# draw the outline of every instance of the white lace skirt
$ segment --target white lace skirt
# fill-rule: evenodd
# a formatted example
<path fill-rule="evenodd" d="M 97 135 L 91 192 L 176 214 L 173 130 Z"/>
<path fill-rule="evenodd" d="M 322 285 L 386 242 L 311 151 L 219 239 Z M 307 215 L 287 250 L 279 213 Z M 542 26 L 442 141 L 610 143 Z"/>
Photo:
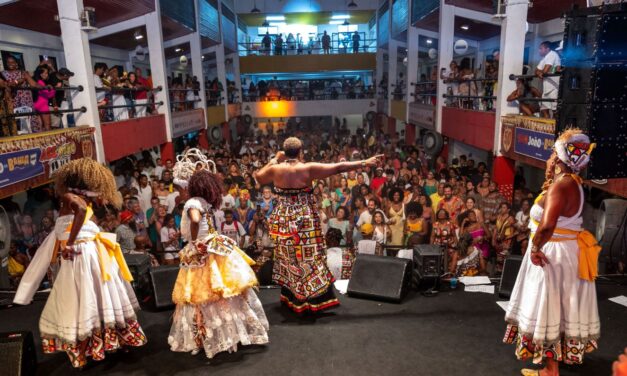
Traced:
<path fill-rule="evenodd" d="M 168 339 L 171 350 L 177 352 L 189 352 L 203 348 L 208 358 L 212 358 L 218 353 L 225 351 L 233 352 L 237 350 L 237 345 L 258 345 L 268 343 L 268 335 L 269 325 L 260 301 L 252 289 L 248 289 L 245 293 L 237 296 L 197 305 L 189 304 L 178 304 L 174 313 L 173 322 Z"/>
<path fill-rule="evenodd" d="M 127 320 L 136 320 L 135 310 L 139 308 L 134 292 L 130 284 L 120 276 L 119 268 L 115 259 L 111 259 L 110 280 L 104 281 L 102 275 L 96 246 L 94 242 L 76 244 L 82 254 L 74 256 L 74 260 L 61 260 L 61 265 L 52 289 L 41 316 L 39 325 L 42 337 L 59 339 L 64 343 L 74 344 L 92 335 L 92 329 L 102 329 L 103 325 L 110 328 L 119 327 L 123 328 L 127 326 Z"/>
<path fill-rule="evenodd" d="M 532 264 L 530 257 L 531 252 L 528 250 L 523 260 L 510 300 L 505 318 L 506 322 L 518 326 L 518 333 L 530 339 L 535 346 L 550 346 L 563 341 L 575 340 L 584 344 L 600 337 L 600 326 L 595 283 L 583 280 L 578 277 L 578 259 L 579 249 L 576 240 L 556 242 L 548 242 L 542 249 L 549 261 L 548 265 L 541 267 Z"/>

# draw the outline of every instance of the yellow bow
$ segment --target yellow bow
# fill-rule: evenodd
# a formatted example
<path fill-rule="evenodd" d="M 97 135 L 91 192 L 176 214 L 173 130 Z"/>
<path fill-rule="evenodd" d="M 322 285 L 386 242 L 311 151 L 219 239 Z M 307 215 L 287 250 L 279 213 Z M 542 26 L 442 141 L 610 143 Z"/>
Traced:
<path fill-rule="evenodd" d="M 131 282 L 133 279 L 122 253 L 120 246 L 116 241 L 116 235 L 112 233 L 100 232 L 94 237 L 94 241 L 98 250 L 101 271 L 104 281 L 109 281 L 111 277 L 109 273 L 111 266 L 111 260 L 113 257 L 117 261 L 122 277 L 127 281 Z"/>

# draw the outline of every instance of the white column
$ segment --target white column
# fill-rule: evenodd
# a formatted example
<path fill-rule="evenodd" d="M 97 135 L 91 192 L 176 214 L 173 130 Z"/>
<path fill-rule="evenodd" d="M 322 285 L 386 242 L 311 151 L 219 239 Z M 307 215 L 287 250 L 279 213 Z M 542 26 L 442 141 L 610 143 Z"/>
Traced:
<path fill-rule="evenodd" d="M 194 104 L 194 108 L 205 108 L 206 106 L 204 78 L 203 70 L 202 49 L 200 30 L 200 7 L 197 0 L 195 3 L 196 32 L 192 34 L 190 43 L 192 70 L 193 75 L 196 76 L 200 84 L 199 96 L 202 100 Z"/>
<path fill-rule="evenodd" d="M 164 105 L 156 106 L 158 113 L 165 115 L 166 132 L 168 142 L 172 142 L 171 116 L 169 94 L 168 96 L 167 75 L 165 54 L 164 50 L 159 1 L 155 1 L 155 11 L 146 15 L 146 29 L 150 63 L 153 85 L 155 87 L 161 86 L 163 90 L 154 92 L 155 103 L 162 102 Z"/>
<path fill-rule="evenodd" d="M 384 56 L 385 50 L 380 48 L 377 48 L 376 57 L 376 78 L 375 76 L 376 82 L 372 85 L 375 89 L 376 97 L 378 97 L 378 94 L 380 90 L 378 86 L 381 81 L 383 77 L 384 69 Z"/>
<path fill-rule="evenodd" d="M 518 75 L 522 74 L 525 42 L 526 24 L 529 0 L 519 0 L 519 1 L 507 3 L 506 16 L 501 26 L 500 51 L 498 79 L 497 91 L 495 92 L 496 98 L 496 105 L 494 151 L 496 155 L 500 155 L 501 131 L 501 116 L 511 113 L 518 113 L 518 106 L 508 103 L 506 99 L 509 93 L 516 89 L 516 81 L 508 79 L 510 74 L 514 74 Z"/>
<path fill-rule="evenodd" d="M 88 125 L 95 128 L 95 143 L 96 157 L 99 162 L 104 163 L 105 157 L 94 83 L 90 49 L 88 36 L 81 28 L 80 15 L 83 9 L 83 0 L 58 0 L 57 3 L 66 65 L 69 70 L 75 73 L 70 79 L 70 86 L 83 85 L 83 92 L 71 91 L 73 108 L 85 107 L 88 111 L 84 113 L 77 112 L 73 114 L 78 125 Z"/>
<path fill-rule="evenodd" d="M 393 99 L 393 93 L 396 88 L 397 78 L 397 72 L 398 46 L 398 42 L 390 38 L 388 46 L 388 105 L 388 116 L 392 115 L 391 114 L 391 102 Z"/>
<path fill-rule="evenodd" d="M 406 119 L 409 119 L 409 104 L 420 99 L 411 95 L 415 92 L 416 86 L 411 84 L 419 82 L 418 64 L 419 42 L 419 30 L 411 25 L 408 27 L 407 48 L 407 65 L 406 86 L 405 90 L 406 94 L 407 110 Z"/>
<path fill-rule="evenodd" d="M 447 5 L 445 0 L 440 0 L 439 27 L 439 40 L 438 63 L 437 94 L 436 107 L 436 131 L 442 133 L 442 109 L 444 101 L 442 95 L 446 93 L 446 84 L 440 78 L 440 73 L 443 68 L 449 69 L 449 65 L 453 57 L 454 33 L 454 27 L 455 9 L 452 5 Z"/>

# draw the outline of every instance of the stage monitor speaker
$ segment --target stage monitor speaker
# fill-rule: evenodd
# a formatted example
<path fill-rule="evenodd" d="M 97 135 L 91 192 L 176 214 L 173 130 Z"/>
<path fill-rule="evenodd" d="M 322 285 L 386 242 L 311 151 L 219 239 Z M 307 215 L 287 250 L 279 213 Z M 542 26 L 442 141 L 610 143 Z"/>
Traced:
<path fill-rule="evenodd" d="M 415 269 L 414 271 L 420 279 L 429 278 L 438 278 L 443 274 L 444 268 L 444 252 L 441 246 L 437 245 L 432 245 L 422 244 L 414 246 L 413 255 Z"/>
<path fill-rule="evenodd" d="M 506 258 L 504 264 L 503 271 L 501 277 L 499 288 L 499 296 L 503 298 L 509 298 L 512 292 L 524 256 L 516 255 L 511 255 Z"/>
<path fill-rule="evenodd" d="M 162 266 L 151 268 L 150 273 L 151 280 L 155 305 L 156 308 L 169 308 L 173 306 L 172 298 L 172 294 L 178 273 L 179 269 L 178 265 L 165 265 L 167 266 Z"/>
<path fill-rule="evenodd" d="M 36 355 L 32 332 L 20 331 L 22 332 L 10 332 L 0 333 L 0 359 L 1 369 L 0 374 L 14 376 L 29 376 L 35 374 L 37 363 Z"/>
<path fill-rule="evenodd" d="M 147 254 L 125 254 L 124 257 L 128 267 L 133 277 L 132 285 L 137 295 L 141 299 L 149 294 L 150 288 L 150 277 L 149 273 L 151 264 L 150 256 Z"/>
<path fill-rule="evenodd" d="M 349 296 L 400 303 L 405 296 L 409 287 L 411 275 L 411 261 L 406 259 L 401 259 L 393 257 L 358 254 L 353 267 L 347 290 Z"/>

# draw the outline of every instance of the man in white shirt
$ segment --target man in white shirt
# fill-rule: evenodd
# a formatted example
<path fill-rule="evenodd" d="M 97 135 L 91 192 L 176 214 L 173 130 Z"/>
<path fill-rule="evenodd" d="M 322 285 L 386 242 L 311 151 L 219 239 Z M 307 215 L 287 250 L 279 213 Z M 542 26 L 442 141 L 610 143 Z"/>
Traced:
<path fill-rule="evenodd" d="M 558 99 L 559 83 L 559 77 L 544 77 L 544 75 L 555 73 L 561 64 L 561 60 L 558 54 L 550 48 L 551 43 L 547 41 L 540 43 L 539 53 L 542 58 L 536 69 L 536 76 L 543 80 L 543 92 L 542 97 L 549 99 Z M 557 107 L 557 102 L 553 101 L 554 102 L 541 102 L 540 111 L 543 118 L 551 118 L 552 116 L 551 112 L 555 111 Z"/>
<path fill-rule="evenodd" d="M 148 181 L 147 175 L 143 174 L 139 176 L 139 182 L 137 187 L 139 203 L 142 210 L 145 212 L 151 207 L 152 189 Z"/>
<path fill-rule="evenodd" d="M 247 234 L 243 224 L 235 220 L 234 219 L 233 212 L 230 210 L 225 210 L 224 213 L 225 219 L 219 228 L 219 232 L 223 235 L 232 239 L 238 244 L 240 248 L 244 248 L 245 237 Z"/>
<path fill-rule="evenodd" d="M 175 209 L 177 204 L 176 201 L 177 197 L 181 194 L 176 190 L 173 192 L 168 194 L 165 201 L 165 205 L 167 206 L 167 213 L 172 213 L 174 209 Z"/>
<path fill-rule="evenodd" d="M 93 77 L 94 81 L 94 85 L 96 89 L 105 87 L 104 86 L 101 78 L 107 70 L 107 64 L 99 62 L 94 65 L 94 72 Z M 105 100 L 106 92 L 101 90 L 101 91 L 96 90 L 96 98 L 99 106 L 105 104 Z"/>
<path fill-rule="evenodd" d="M 222 209 L 233 209 L 235 206 L 235 200 L 233 196 L 231 194 L 227 193 L 226 194 L 222 196 L 221 210 Z"/>

